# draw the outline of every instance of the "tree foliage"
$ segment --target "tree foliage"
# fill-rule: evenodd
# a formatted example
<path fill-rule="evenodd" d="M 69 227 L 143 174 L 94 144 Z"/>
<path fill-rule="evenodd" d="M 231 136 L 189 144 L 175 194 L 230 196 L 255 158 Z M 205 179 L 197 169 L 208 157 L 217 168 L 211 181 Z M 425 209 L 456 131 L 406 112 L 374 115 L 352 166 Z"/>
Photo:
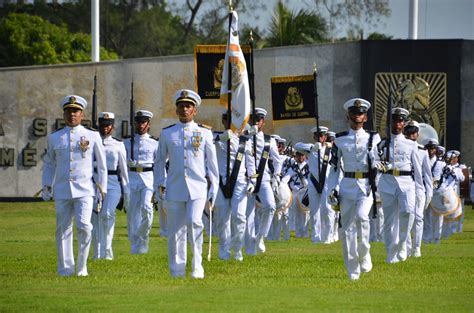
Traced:
<path fill-rule="evenodd" d="M 0 66 L 11 66 L 32 65 L 53 64 L 83 62 L 91 61 L 91 36 L 83 33 L 70 33 L 65 25 L 57 26 L 52 24 L 37 16 L 33 16 L 26 14 L 11 13 L 0 22 Z M 102 48 L 100 52 L 102 59 L 118 59 L 117 55 Z"/>
<path fill-rule="evenodd" d="M 286 46 L 303 44 L 307 44 L 325 41 L 327 34 L 325 21 L 318 15 L 316 13 L 305 10 L 291 11 L 279 0 L 275 8 L 269 29 L 269 34 L 266 40 L 266 46 Z"/>

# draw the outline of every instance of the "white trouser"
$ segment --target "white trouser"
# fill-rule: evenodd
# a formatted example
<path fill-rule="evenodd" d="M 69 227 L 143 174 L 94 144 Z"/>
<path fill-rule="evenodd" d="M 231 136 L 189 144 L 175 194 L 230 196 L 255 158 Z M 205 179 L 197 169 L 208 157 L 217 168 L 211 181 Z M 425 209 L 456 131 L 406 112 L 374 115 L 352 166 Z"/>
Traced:
<path fill-rule="evenodd" d="M 431 210 L 432 230 L 433 228 L 432 242 L 435 243 L 439 243 L 441 239 L 443 225 L 444 223 L 444 216 L 442 215 L 437 214 L 434 210 Z"/>
<path fill-rule="evenodd" d="M 246 216 L 245 245 L 247 254 L 252 255 L 256 255 L 256 249 L 255 240 L 256 236 L 266 237 L 270 228 L 275 210 L 276 207 L 274 195 L 270 182 L 262 182 L 259 191 L 257 195 L 260 199 L 261 205 L 259 216 L 259 223 L 258 230 L 255 229 L 255 213 L 256 195 L 249 196 L 247 204 Z"/>
<path fill-rule="evenodd" d="M 377 206 L 377 217 L 375 218 L 372 217 L 372 212 L 369 213 L 370 223 L 370 242 L 379 242 L 383 241 L 383 229 L 384 219 L 383 210 L 379 204 Z"/>
<path fill-rule="evenodd" d="M 369 214 L 373 201 L 372 197 L 361 196 L 356 200 L 345 199 L 342 194 L 340 198 L 341 216 L 341 229 L 340 231 L 343 250 L 344 261 L 349 277 L 352 275 L 360 275 L 360 262 L 364 260 L 370 259 L 370 246 L 369 242 L 370 228 Z"/>
<path fill-rule="evenodd" d="M 297 201 L 294 197 L 292 205 L 295 217 L 295 236 L 298 238 L 308 237 L 308 231 L 310 218 L 310 214 L 309 211 L 304 211 L 298 207 Z"/>
<path fill-rule="evenodd" d="M 414 222 L 412 227 L 409 232 L 407 240 L 407 250 L 410 255 L 411 251 L 421 247 L 421 243 L 423 234 L 424 220 L 423 222 L 425 202 L 426 199 L 425 194 L 422 194 L 420 202 L 416 201 L 414 216 Z M 410 232 L 413 232 L 413 244 Z"/>
<path fill-rule="evenodd" d="M 167 237 L 168 230 L 167 221 L 167 209 L 164 204 L 167 203 L 162 200 L 161 199 L 158 203 L 159 221 L 159 226 L 160 228 L 159 233 L 161 237 Z"/>
<path fill-rule="evenodd" d="M 415 200 L 415 189 L 410 189 L 405 192 L 401 192 L 398 188 L 394 194 L 385 193 L 380 191 L 380 198 L 381 198 L 384 215 L 384 220 L 383 233 L 387 256 L 386 262 L 391 263 L 406 259 L 407 255 L 407 241 L 409 230 L 413 224 Z"/>
<path fill-rule="evenodd" d="M 285 240 L 289 240 L 290 236 L 289 219 L 289 210 L 291 209 L 287 208 L 289 209 L 278 211 L 280 212 L 275 212 L 272 225 L 273 231 L 272 239 L 275 240 L 280 240 L 281 236 L 281 232 L 283 231 L 283 239 Z"/>
<path fill-rule="evenodd" d="M 169 268 L 170 272 L 173 277 L 181 277 L 185 276 L 186 263 L 187 259 L 187 244 L 188 234 L 192 253 L 192 271 L 203 271 L 202 262 L 203 228 L 202 217 L 206 201 L 206 197 L 201 199 L 182 201 L 166 201 L 168 208 L 168 250 Z"/>
<path fill-rule="evenodd" d="M 92 229 L 91 218 L 93 202 L 94 197 L 90 196 L 66 200 L 62 199 L 55 200 L 56 218 L 56 239 L 58 255 L 58 274 L 61 276 L 69 276 L 75 273 L 75 268 L 73 245 L 73 217 L 75 218 L 76 224 L 78 249 L 77 262 L 77 275 L 87 275 L 87 260 L 89 252 L 91 240 L 91 233 Z"/>
<path fill-rule="evenodd" d="M 116 212 L 116 208 L 120 200 L 121 194 L 121 189 L 111 189 L 113 190 L 108 190 L 103 202 L 101 211 L 98 214 L 94 209 L 92 216 L 92 223 L 93 227 L 92 234 L 92 238 L 94 249 L 94 259 L 113 259 L 112 241 L 113 240 Z"/>
<path fill-rule="evenodd" d="M 152 202 L 153 190 L 145 187 L 146 188 L 135 189 L 131 189 L 130 198 L 130 207 L 128 208 L 127 215 L 128 237 L 131 243 L 131 254 L 143 254 L 148 252 L 149 235 L 153 220 L 153 207 Z"/>
<path fill-rule="evenodd" d="M 321 199 L 322 195 L 318 193 L 312 182 L 311 181 L 308 185 L 309 204 L 310 210 L 310 217 L 309 223 L 312 230 L 311 237 L 311 241 L 314 243 L 321 242 L 321 213 L 320 209 L 321 205 L 321 201 L 325 201 Z"/>
<path fill-rule="evenodd" d="M 240 252 L 244 244 L 245 231 L 246 225 L 247 194 L 246 189 L 246 184 L 237 182 L 234 189 L 232 197 L 230 199 L 226 199 L 223 194 L 221 189 L 219 188 L 215 204 L 217 215 L 217 230 L 219 238 L 219 257 L 226 260 L 230 258 L 231 248 L 236 252 Z"/>
<path fill-rule="evenodd" d="M 433 239 L 433 222 L 432 211 L 431 207 L 428 206 L 428 207 L 424 212 L 423 232 L 422 237 L 424 242 L 427 243 L 431 243 Z"/>
<path fill-rule="evenodd" d="M 323 201 L 325 202 L 322 202 L 320 207 L 321 223 L 321 241 L 325 243 L 329 243 L 332 242 L 333 233 L 334 233 L 335 212 L 327 202 L 327 201 Z M 323 193 L 323 198 L 326 200 L 327 196 Z"/>

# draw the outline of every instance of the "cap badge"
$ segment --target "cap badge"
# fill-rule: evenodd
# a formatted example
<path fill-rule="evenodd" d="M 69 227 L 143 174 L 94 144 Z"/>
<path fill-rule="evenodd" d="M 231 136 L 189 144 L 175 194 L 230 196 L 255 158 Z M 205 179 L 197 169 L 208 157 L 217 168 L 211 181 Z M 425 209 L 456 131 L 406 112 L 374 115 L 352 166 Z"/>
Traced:
<path fill-rule="evenodd" d="M 69 103 L 72 104 L 76 103 L 76 97 L 72 96 L 70 97 L 69 98 Z"/>
<path fill-rule="evenodd" d="M 138 116 L 142 116 L 144 114 L 140 111 L 139 111 L 135 114 Z"/>
<path fill-rule="evenodd" d="M 361 107 L 361 101 L 360 100 L 356 100 L 354 103 L 354 107 L 359 108 Z"/>
<path fill-rule="evenodd" d="M 188 96 L 188 92 L 184 90 L 184 91 L 181 92 L 181 98 L 187 98 Z"/>
<path fill-rule="evenodd" d="M 109 114 L 107 113 L 105 113 L 103 117 L 105 119 L 109 119 Z"/>

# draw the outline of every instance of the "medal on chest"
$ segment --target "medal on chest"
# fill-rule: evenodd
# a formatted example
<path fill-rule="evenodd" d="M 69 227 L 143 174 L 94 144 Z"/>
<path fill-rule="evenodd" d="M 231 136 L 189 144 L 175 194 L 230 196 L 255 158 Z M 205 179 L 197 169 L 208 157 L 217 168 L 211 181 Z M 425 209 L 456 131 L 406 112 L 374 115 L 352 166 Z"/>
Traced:
<path fill-rule="evenodd" d="M 196 130 L 197 131 L 193 131 L 193 134 L 191 138 L 191 142 L 193 147 L 194 156 L 198 156 L 200 147 L 202 142 L 203 137 L 201 136 L 201 132 Z"/>
<path fill-rule="evenodd" d="M 81 136 L 80 140 L 79 141 L 79 148 L 80 146 L 82 158 L 85 158 L 85 152 L 88 150 L 89 146 L 89 142 L 86 138 L 85 136 Z"/>

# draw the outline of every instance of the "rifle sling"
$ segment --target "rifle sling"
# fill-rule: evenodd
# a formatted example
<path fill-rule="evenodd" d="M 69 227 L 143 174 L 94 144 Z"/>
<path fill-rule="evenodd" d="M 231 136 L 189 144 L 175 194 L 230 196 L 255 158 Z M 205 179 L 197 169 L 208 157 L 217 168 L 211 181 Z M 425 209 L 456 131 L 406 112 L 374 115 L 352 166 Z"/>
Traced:
<path fill-rule="evenodd" d="M 263 177 L 264 170 L 267 162 L 269 158 L 270 142 L 271 137 L 268 135 L 264 134 L 264 146 L 258 167 L 257 171 L 257 175 L 258 175 L 256 184 L 254 192 L 256 195 L 259 191 Z"/>
<path fill-rule="evenodd" d="M 230 177 L 224 185 L 223 183 L 222 176 L 220 176 L 219 184 L 222 191 L 226 199 L 230 199 L 232 197 L 236 182 L 237 178 L 244 155 L 245 145 L 248 138 L 244 136 L 240 136 L 239 141 L 239 145 L 237 153 L 234 162 L 233 168 Z"/>
<path fill-rule="evenodd" d="M 320 172 L 319 173 L 319 183 L 316 179 L 313 174 L 310 175 L 310 179 L 319 194 L 321 194 L 323 190 L 325 182 L 326 176 L 327 167 L 329 162 L 329 157 L 330 149 L 326 147 L 325 152 L 323 158 L 323 164 Z M 319 159 L 319 155 L 318 153 L 318 157 Z"/>

